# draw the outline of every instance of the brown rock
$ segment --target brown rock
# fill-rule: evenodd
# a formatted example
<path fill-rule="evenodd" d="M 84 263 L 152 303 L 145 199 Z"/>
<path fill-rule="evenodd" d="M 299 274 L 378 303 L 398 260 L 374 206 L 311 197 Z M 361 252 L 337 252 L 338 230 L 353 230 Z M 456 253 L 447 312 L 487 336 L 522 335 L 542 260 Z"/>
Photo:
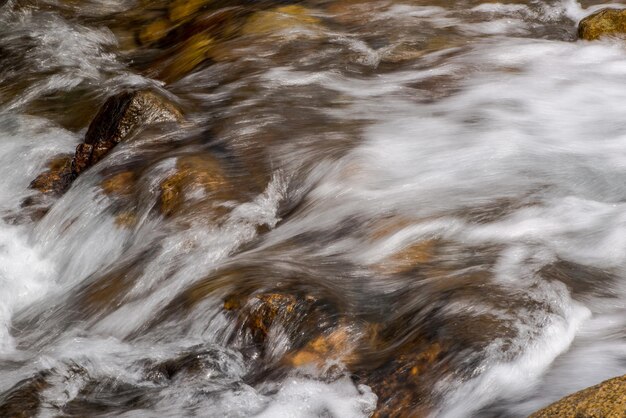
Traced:
<path fill-rule="evenodd" d="M 338 360 L 347 365 L 354 362 L 356 343 L 358 339 L 358 334 L 354 333 L 349 327 L 344 325 L 332 330 L 332 331 L 319 336 L 310 341 L 305 347 L 301 349 L 289 354 L 286 359 L 291 366 L 298 367 L 309 365 L 313 365 L 320 368 L 324 365 L 327 360 L 332 359 Z"/>
<path fill-rule="evenodd" d="M 420 266 L 433 261 L 439 242 L 437 239 L 428 239 L 417 242 L 406 247 L 384 259 L 374 267 L 376 271 L 388 274 L 396 274 L 408 272 Z"/>
<path fill-rule="evenodd" d="M 251 15 L 243 26 L 242 31 L 242 35 L 259 35 L 277 32 L 293 28 L 314 28 L 320 24 L 320 20 L 313 16 L 310 10 L 300 5 L 288 5 L 265 11 L 260 11 Z"/>
<path fill-rule="evenodd" d="M 174 0 L 170 6 L 169 13 L 169 17 L 172 22 L 176 22 L 184 20 L 190 17 L 212 1 L 210 0 Z"/>
<path fill-rule="evenodd" d="M 579 22 L 578 33 L 579 38 L 587 40 L 595 40 L 604 36 L 626 36 L 626 9 L 615 9 L 608 8 L 599 11 L 591 15 L 586 17 Z"/>
<path fill-rule="evenodd" d="M 135 178 L 134 172 L 130 171 L 123 171 L 105 179 L 101 182 L 101 186 L 104 192 L 108 195 L 126 196 L 131 194 L 133 189 Z"/>
<path fill-rule="evenodd" d="M 48 170 L 38 175 L 31 183 L 29 187 L 45 194 L 51 194 L 55 195 L 63 193 L 71 183 L 72 178 L 71 169 L 72 155 L 61 155 L 52 159 L 48 165 Z"/>
<path fill-rule="evenodd" d="M 20 382 L 6 392 L 0 395 L 0 416 L 4 417 L 19 418 L 27 418 L 37 416 L 41 401 L 41 392 L 49 386 L 45 379 L 46 373 L 40 373 L 33 377 Z"/>
<path fill-rule="evenodd" d="M 128 138 L 130 134 L 151 124 L 163 122 L 183 122 L 181 111 L 160 95 L 150 91 L 128 91 L 112 96 L 106 101 L 90 124 L 83 144 L 78 145 L 72 167 L 72 174 L 76 176 L 86 169 L 100 161 L 108 152 L 120 142 Z"/>
<path fill-rule="evenodd" d="M 195 192 L 199 191 L 208 197 L 220 200 L 231 198 L 228 194 L 230 187 L 219 162 L 209 154 L 193 155 L 182 156 L 178 158 L 176 167 L 177 171 L 162 182 L 160 186 L 161 190 L 160 203 L 160 208 L 162 213 L 167 216 L 173 215 L 179 212 L 183 209 L 190 209 L 185 207 L 187 193 Z"/>
<path fill-rule="evenodd" d="M 198 33 L 183 41 L 172 53 L 172 58 L 168 57 L 167 61 L 163 64 L 163 68 L 157 71 L 155 75 L 156 77 L 169 83 L 175 82 L 191 72 L 201 64 L 211 58 L 211 52 L 215 45 L 215 40 L 209 33 Z"/>
<path fill-rule="evenodd" d="M 595 386 L 583 390 L 568 396 L 553 404 L 531 415 L 529 418 L 569 417 L 576 418 L 622 418 L 626 416 L 626 375 L 607 380 Z"/>
<path fill-rule="evenodd" d="M 85 136 L 85 141 L 77 146 L 73 158 L 66 155 L 57 157 L 50 162 L 48 170 L 37 176 L 30 184 L 30 188 L 37 190 L 44 194 L 59 195 L 65 192 L 78 175 L 99 161 L 115 146 L 120 142 L 127 139 L 132 133 L 136 132 L 149 125 L 162 122 L 183 122 L 181 111 L 164 98 L 151 91 L 131 91 L 121 93 L 111 97 L 106 101 L 92 121 Z M 130 179 L 127 173 L 123 176 L 108 180 L 102 185 L 106 193 L 111 192 L 116 188 L 121 192 L 126 192 L 126 186 L 122 183 L 128 183 Z M 22 206 L 34 206 L 25 201 Z"/>
<path fill-rule="evenodd" d="M 280 327 L 290 341 L 290 346 L 295 353 L 287 362 L 293 364 L 304 364 L 308 358 L 312 360 L 328 354 L 328 345 L 323 353 L 322 346 L 325 342 L 331 344 L 329 337 L 322 337 L 336 326 L 336 319 L 332 314 L 333 309 L 329 304 L 312 296 L 279 292 L 251 294 L 234 293 L 225 299 L 224 309 L 236 313 L 237 329 L 236 337 L 251 338 L 251 342 L 259 348 L 261 352 L 265 351 L 270 340 L 271 330 L 276 327 Z M 333 336 L 332 341 L 339 344 L 340 337 Z M 306 343 L 310 343 L 309 347 L 305 348 Z M 304 349 L 299 355 L 297 351 Z M 321 336 L 320 340 L 314 341 Z"/>

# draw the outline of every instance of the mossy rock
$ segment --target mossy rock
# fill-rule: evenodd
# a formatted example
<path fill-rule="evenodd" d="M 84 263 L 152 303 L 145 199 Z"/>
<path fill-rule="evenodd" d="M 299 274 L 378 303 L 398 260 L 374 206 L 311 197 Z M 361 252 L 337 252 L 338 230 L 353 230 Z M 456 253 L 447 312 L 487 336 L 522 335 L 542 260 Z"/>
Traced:
<path fill-rule="evenodd" d="M 555 417 L 590 418 L 607 418 L 611 417 L 620 418 L 626 416 L 626 375 L 607 380 L 597 385 L 572 394 L 549 406 L 531 415 L 529 418 L 550 418 Z"/>
<path fill-rule="evenodd" d="M 626 36 L 626 9 L 614 9 L 608 8 L 595 13 L 581 20 L 578 29 L 578 37 L 585 40 L 595 40 L 605 36 Z"/>

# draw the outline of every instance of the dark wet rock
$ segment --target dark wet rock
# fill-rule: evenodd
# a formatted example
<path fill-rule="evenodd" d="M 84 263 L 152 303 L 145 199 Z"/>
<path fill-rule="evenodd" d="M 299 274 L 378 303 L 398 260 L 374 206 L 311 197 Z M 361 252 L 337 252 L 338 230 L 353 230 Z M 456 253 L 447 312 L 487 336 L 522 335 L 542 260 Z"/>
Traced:
<path fill-rule="evenodd" d="M 41 401 L 41 392 L 49 386 L 46 380 L 46 373 L 40 373 L 35 376 L 21 381 L 4 393 L 0 395 L 0 417 L 24 418 L 37 416 Z"/>
<path fill-rule="evenodd" d="M 615 9 L 607 8 L 599 11 L 581 20 L 578 29 L 578 34 L 579 38 L 587 40 L 594 40 L 606 36 L 626 36 L 626 9 Z"/>
<path fill-rule="evenodd" d="M 114 378 L 106 377 L 108 378 L 89 379 L 85 385 L 81 388 L 77 396 L 63 406 L 63 416 L 88 417 L 86 416 L 118 415 L 125 412 L 150 407 L 153 402 L 150 398 L 150 392 L 155 389 L 142 387 Z"/>
<path fill-rule="evenodd" d="M 626 375 L 607 380 L 597 385 L 572 394 L 541 410 L 533 414 L 528 418 L 574 417 L 579 418 L 605 418 L 613 417 L 617 418 L 626 416 Z"/>
<path fill-rule="evenodd" d="M 145 379 L 160 384 L 176 379 L 185 378 L 203 377 L 210 375 L 211 379 L 222 378 L 228 379 L 227 364 L 239 361 L 234 355 L 228 352 L 212 349 L 204 349 L 185 353 L 181 353 L 178 357 L 157 363 L 151 363 L 146 366 Z"/>
<path fill-rule="evenodd" d="M 378 402 L 374 417 L 408 416 L 413 417 L 424 417 L 429 415 L 437 401 L 433 396 L 432 387 L 446 371 L 446 359 L 448 347 L 444 343 L 431 335 L 419 334 L 413 335 L 407 334 L 406 328 L 409 321 L 400 320 L 389 323 L 370 324 L 357 352 L 351 370 L 367 384 L 378 397 Z"/>
<path fill-rule="evenodd" d="M 99 161 L 114 147 L 119 143 L 127 139 L 133 133 L 152 124 L 166 122 L 183 122 L 183 117 L 179 109 L 162 96 L 146 90 L 124 92 L 111 97 L 106 101 L 92 121 L 85 136 L 84 143 L 77 147 L 72 167 L 72 174 L 76 176 Z"/>

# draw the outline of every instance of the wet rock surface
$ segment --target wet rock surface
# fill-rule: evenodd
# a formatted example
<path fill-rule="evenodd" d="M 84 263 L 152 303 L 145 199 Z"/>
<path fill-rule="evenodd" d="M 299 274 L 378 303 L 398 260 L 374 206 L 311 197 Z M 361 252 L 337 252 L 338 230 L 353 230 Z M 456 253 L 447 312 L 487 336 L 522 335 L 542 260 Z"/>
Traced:
<path fill-rule="evenodd" d="M 595 386 L 580 391 L 574 394 L 570 395 L 539 411 L 531 415 L 530 418 L 567 417 L 593 418 L 608 417 L 623 417 L 626 413 L 626 376 L 621 376 L 603 382 Z"/>
<path fill-rule="evenodd" d="M 45 194 L 61 195 L 70 187 L 73 180 L 86 170 L 102 159 L 118 144 L 151 125 L 158 123 L 181 123 L 183 119 L 182 112 L 161 96 L 150 91 L 130 91 L 118 94 L 109 98 L 103 105 L 90 123 L 83 142 L 77 146 L 74 156 L 70 158 L 66 156 L 59 157 L 49 162 L 49 170 L 41 174 L 31 182 L 30 187 Z M 115 188 L 122 178 L 111 180 L 104 186 L 105 190 Z"/>
<path fill-rule="evenodd" d="M 99 161 L 119 143 L 129 138 L 130 135 L 152 124 L 167 122 L 183 122 L 182 112 L 161 96 L 150 91 L 133 91 L 121 93 L 109 98 L 103 105 L 90 124 L 83 143 L 78 146 L 72 164 L 72 174 L 76 176 Z"/>
<path fill-rule="evenodd" d="M 595 40 L 600 38 L 609 36 L 618 37 L 626 37 L 626 10 L 620 9 L 603 9 L 581 20 L 578 27 L 578 34 L 579 38 L 587 40 Z"/>
<path fill-rule="evenodd" d="M 0 106 L 52 118 L 73 131 L 88 128 L 74 154 L 55 156 L 32 182 L 22 209 L 34 212 L 24 223 L 54 265 L 41 267 L 42 279 L 16 293 L 52 286 L 67 288 L 66 294 L 17 313 L 12 331 L 20 348 L 53 357 L 69 351 L 82 365 L 48 379 L 38 376 L 19 382 L 0 396 L 0 416 L 34 416 L 44 403 L 47 413 L 80 416 L 120 414 L 190 415 L 235 410 L 242 416 L 254 415 L 288 392 L 316 416 L 371 416 L 374 404 L 352 409 L 305 397 L 345 377 L 352 397 L 360 402 L 366 385 L 378 398 L 373 417 L 430 416 L 454 395 L 440 388 L 441 382 L 472 385 L 495 366 L 514 364 L 549 331 L 566 341 L 575 309 L 594 298 L 614 300 L 621 275 L 619 267 L 587 266 L 585 256 L 560 257 L 579 244 L 567 241 L 577 233 L 596 244 L 596 237 L 573 219 L 550 223 L 550 188 L 568 196 L 589 183 L 620 191 L 612 182 L 584 164 L 584 144 L 565 156 L 590 172 L 586 180 L 562 186 L 567 170 L 550 159 L 545 165 L 563 170 L 555 174 L 528 163 L 569 147 L 559 142 L 547 151 L 532 142 L 534 135 L 554 141 L 535 120 L 552 127 L 546 109 L 527 126 L 524 119 L 538 101 L 572 116 L 554 98 L 567 92 L 573 74 L 541 71 L 541 81 L 563 80 L 557 92 L 546 96 L 530 82 L 531 100 L 515 81 L 547 62 L 565 66 L 578 45 L 572 13 L 550 2 L 414 2 L 347 0 L 317 1 L 160 1 L 134 2 L 11 2 L 16 11 L 26 3 L 29 11 L 1 31 L 12 42 L 0 44 Z M 570 397 L 536 416 L 612 416 L 622 404 L 623 382 L 617 380 Z M 582 20 L 577 33 L 584 40 L 623 36 L 623 10 L 603 10 Z M 16 48 L 24 29 L 18 24 L 42 13 L 34 22 L 55 35 L 38 50 L 30 41 L 27 57 Z M 19 71 L 53 59 L 43 53 L 74 50 L 95 61 L 59 54 L 58 76 L 45 85 L 47 75 Z M 116 145 L 162 133 L 172 134 L 113 154 Z M 304 395 L 289 385 L 293 379 L 308 379 L 320 385 Z M 555 212 L 594 214 L 594 208 L 571 203 Z M 580 200 L 618 201 L 597 187 Z M 552 53 L 529 61 L 532 42 Z M 85 177 L 84 188 L 62 196 L 79 175 Z M 27 106 L 8 99 L 11 92 L 26 93 Z M 440 190 L 439 171 L 449 174 L 450 189 Z M 492 385 L 494 398 L 475 403 L 499 402 L 500 383 Z M 485 78 L 493 87 L 478 95 L 474 90 Z M 115 91 L 93 115 L 94 106 L 107 91 Z M 470 161 L 470 170 L 444 172 Z M 9 59 L 24 65 L 11 74 Z M 393 140 L 409 137 L 399 150 Z M 519 152 L 520 159 L 498 159 Z M 497 137 L 483 149 L 482 139 Z M 453 158 L 467 146 L 463 159 Z"/>

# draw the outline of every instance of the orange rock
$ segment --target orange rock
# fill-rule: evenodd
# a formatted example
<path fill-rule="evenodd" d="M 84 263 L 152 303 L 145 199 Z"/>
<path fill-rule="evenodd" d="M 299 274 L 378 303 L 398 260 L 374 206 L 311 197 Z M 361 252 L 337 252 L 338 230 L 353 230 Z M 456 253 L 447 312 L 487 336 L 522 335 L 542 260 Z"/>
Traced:
<path fill-rule="evenodd" d="M 321 335 L 312 340 L 302 349 L 287 356 L 287 361 L 291 366 L 300 367 L 307 365 L 312 365 L 321 368 L 328 359 L 334 359 L 340 361 L 346 365 L 354 361 L 354 353 L 356 337 L 347 326 L 341 326 L 326 335 Z"/>

